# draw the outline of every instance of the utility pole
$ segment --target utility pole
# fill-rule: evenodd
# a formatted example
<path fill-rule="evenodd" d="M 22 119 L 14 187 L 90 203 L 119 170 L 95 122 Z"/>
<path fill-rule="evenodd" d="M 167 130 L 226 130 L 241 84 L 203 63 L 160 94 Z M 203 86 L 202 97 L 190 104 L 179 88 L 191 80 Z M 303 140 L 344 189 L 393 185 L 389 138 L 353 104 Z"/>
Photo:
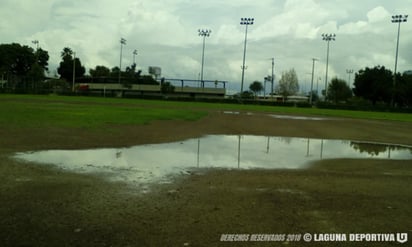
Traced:
<path fill-rule="evenodd" d="M 310 98 L 309 103 L 312 104 L 313 90 L 313 85 L 314 75 L 315 61 L 319 60 L 315 58 L 312 58 L 312 68 L 311 83 L 310 94 Z"/>

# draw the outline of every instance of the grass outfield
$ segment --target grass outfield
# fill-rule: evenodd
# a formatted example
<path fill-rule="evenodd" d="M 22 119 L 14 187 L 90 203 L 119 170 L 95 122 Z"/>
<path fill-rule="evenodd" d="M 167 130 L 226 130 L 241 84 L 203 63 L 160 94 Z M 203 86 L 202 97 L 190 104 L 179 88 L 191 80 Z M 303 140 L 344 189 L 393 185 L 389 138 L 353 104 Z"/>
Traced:
<path fill-rule="evenodd" d="M 159 102 L 122 100 L 118 99 L 110 99 L 86 97 L 77 97 L 43 96 L 0 95 L 0 113 L 2 117 L 0 120 L 0 126 L 24 127 L 33 127 L 44 128 L 51 127 L 88 128 L 92 129 L 109 125 L 126 125 L 147 124 L 152 121 L 159 120 L 196 120 L 208 114 L 203 111 L 198 111 L 159 107 Z"/>
<path fill-rule="evenodd" d="M 196 120 L 207 115 L 207 111 L 214 110 L 249 111 L 271 112 L 285 114 L 308 115 L 317 115 L 321 116 L 387 120 L 412 122 L 412 114 L 404 113 L 374 112 L 309 108 L 231 104 L 194 102 L 184 102 L 153 100 L 130 99 L 87 97 L 80 97 L 32 95 L 0 95 L 0 113 L 2 117 L 0 120 L 0 126 L 7 127 L 5 126 L 21 127 L 28 125 L 39 127 L 46 127 L 50 126 L 67 127 L 94 128 L 106 125 L 125 125 L 146 124 L 152 121 L 159 120 Z"/>

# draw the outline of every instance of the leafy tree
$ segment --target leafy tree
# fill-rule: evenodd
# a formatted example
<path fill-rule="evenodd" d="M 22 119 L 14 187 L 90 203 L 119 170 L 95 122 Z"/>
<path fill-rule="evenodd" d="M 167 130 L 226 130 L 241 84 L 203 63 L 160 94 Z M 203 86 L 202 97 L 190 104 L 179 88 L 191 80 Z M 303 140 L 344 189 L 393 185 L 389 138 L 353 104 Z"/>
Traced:
<path fill-rule="evenodd" d="M 62 61 L 61 60 L 60 65 L 56 71 L 60 74 L 61 78 L 66 80 L 67 81 L 72 81 L 73 79 L 73 63 L 75 67 L 75 77 L 80 77 L 84 76 L 85 72 L 85 68 L 81 65 L 81 62 L 79 58 L 77 58 L 73 59 L 74 55 L 73 51 L 69 48 L 65 47 L 61 53 Z"/>
<path fill-rule="evenodd" d="M 125 72 L 126 73 L 124 73 L 126 77 L 130 78 L 134 78 L 137 77 L 136 74 L 136 64 L 133 64 L 133 65 L 126 67 Z"/>
<path fill-rule="evenodd" d="M 40 80 L 44 79 L 44 69 L 40 64 L 36 63 L 34 64 L 33 64 L 30 70 L 27 75 L 28 79 L 31 81 L 32 85 L 32 89 L 35 89 L 37 86 L 37 82 L 42 81 Z"/>
<path fill-rule="evenodd" d="M 254 93 L 252 91 L 246 90 L 248 91 L 244 91 L 240 93 L 235 94 L 233 97 L 236 99 L 253 99 L 254 97 Z"/>
<path fill-rule="evenodd" d="M 94 68 L 96 69 L 90 69 L 89 72 L 92 77 L 109 77 L 111 72 L 110 69 L 104 66 L 100 65 L 99 67 L 99 65 Z"/>
<path fill-rule="evenodd" d="M 165 94 L 173 93 L 175 88 L 170 82 L 164 80 L 164 78 L 162 78 L 161 81 L 161 91 L 164 95 Z"/>
<path fill-rule="evenodd" d="M 45 71 L 48 71 L 48 64 L 49 56 L 48 52 L 44 50 L 41 48 L 40 48 L 36 50 L 35 55 L 37 64 Z"/>
<path fill-rule="evenodd" d="M 47 70 L 49 56 L 47 51 L 40 49 L 34 51 L 30 46 L 23 46 L 16 43 L 10 44 L 0 44 L 0 76 L 2 80 L 7 80 L 10 87 L 20 90 L 36 90 L 38 82 L 44 80 L 44 71 Z"/>
<path fill-rule="evenodd" d="M 365 67 L 367 68 L 361 70 L 355 74 L 354 89 L 353 91 L 355 95 L 371 101 L 373 105 L 380 101 L 384 102 L 388 104 L 390 103 L 392 97 L 393 81 L 393 73 L 389 70 L 388 70 L 383 66 L 376 66 L 372 68 Z"/>
<path fill-rule="evenodd" d="M 13 75 L 18 77 L 22 77 L 27 75 L 27 74 L 31 69 L 32 65 L 34 64 L 36 60 L 33 49 L 27 46 L 22 46 L 16 43 L 11 44 L 4 44 L 0 45 L 0 67 L 3 72 L 9 75 Z"/>
<path fill-rule="evenodd" d="M 340 101 L 345 101 L 351 97 L 352 96 L 352 92 L 350 88 L 347 84 L 346 81 L 339 79 L 335 77 L 331 81 L 331 82 L 328 87 L 327 94 L 327 98 L 335 102 L 336 103 Z"/>
<path fill-rule="evenodd" d="M 257 94 L 263 90 L 263 86 L 261 82 L 257 81 L 254 81 L 252 84 L 250 84 L 249 88 L 254 94 L 256 98 Z"/>
<path fill-rule="evenodd" d="M 283 72 L 282 71 L 282 76 L 277 87 L 277 92 L 284 97 L 284 100 L 287 96 L 294 95 L 299 91 L 299 85 L 297 75 L 294 69 L 290 69 L 289 71 Z"/>
<path fill-rule="evenodd" d="M 63 49 L 61 53 L 61 57 L 64 59 L 66 58 L 68 59 L 72 59 L 72 58 L 74 54 L 74 53 L 70 48 L 67 47 L 63 48 Z"/>
<path fill-rule="evenodd" d="M 399 74 L 397 75 L 395 93 L 394 92 L 395 97 L 394 100 L 397 106 L 402 107 L 411 107 L 412 105 L 412 74 L 406 73 L 404 73 L 401 77 Z"/>
<path fill-rule="evenodd" d="M 138 84 L 149 84 L 158 85 L 159 83 L 150 75 L 142 75 L 144 76 L 139 76 L 138 80 Z"/>
<path fill-rule="evenodd" d="M 118 66 L 116 66 L 111 69 L 111 73 L 110 76 L 113 77 L 118 77 L 120 69 Z"/>
<path fill-rule="evenodd" d="M 312 90 L 314 91 L 309 92 L 308 96 L 309 98 L 312 94 L 312 102 L 315 102 L 319 100 L 319 96 L 317 90 Z"/>

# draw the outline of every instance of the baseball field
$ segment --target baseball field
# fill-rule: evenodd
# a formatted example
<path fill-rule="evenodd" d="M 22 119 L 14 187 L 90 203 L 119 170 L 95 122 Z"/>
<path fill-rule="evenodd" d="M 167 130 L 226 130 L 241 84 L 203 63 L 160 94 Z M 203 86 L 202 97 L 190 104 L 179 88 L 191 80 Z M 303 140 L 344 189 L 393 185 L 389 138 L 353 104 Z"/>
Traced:
<path fill-rule="evenodd" d="M 76 150 L 102 148 L 116 148 L 181 141 L 208 135 L 244 135 L 310 138 L 377 142 L 412 146 L 412 114 L 332 110 L 305 108 L 128 99 L 81 97 L 14 95 L 0 95 L 0 246 L 284 246 L 337 246 L 334 242 L 320 241 L 304 243 L 300 241 L 222 242 L 228 234 L 248 235 L 259 234 L 301 236 L 306 233 L 314 234 L 331 233 L 408 233 L 412 239 L 412 185 L 412 160 L 343 158 L 337 159 L 324 159 L 313 163 L 304 169 L 202 169 L 177 177 L 170 183 L 150 184 L 150 192 L 141 193 L 140 186 L 120 181 L 112 182 L 97 174 L 81 174 L 59 169 L 52 165 L 41 165 L 14 159 L 14 153 L 44 150 Z M 341 246 L 396 246 L 399 242 L 344 242 Z M 317 121 L 304 120 L 313 116 Z M 285 117 L 269 117 L 274 114 Z"/>

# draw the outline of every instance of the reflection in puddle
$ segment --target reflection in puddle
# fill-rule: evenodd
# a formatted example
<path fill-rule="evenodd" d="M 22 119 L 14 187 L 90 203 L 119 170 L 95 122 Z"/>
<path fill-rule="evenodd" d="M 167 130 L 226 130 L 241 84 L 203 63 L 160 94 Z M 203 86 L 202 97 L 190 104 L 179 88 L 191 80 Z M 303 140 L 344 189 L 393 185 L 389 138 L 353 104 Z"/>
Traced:
<path fill-rule="evenodd" d="M 300 116 L 284 115 L 280 115 L 272 114 L 268 116 L 270 116 L 274 118 L 280 119 L 284 119 L 301 120 L 311 120 L 316 121 L 327 120 L 331 120 L 327 118 L 315 117 Z"/>
<path fill-rule="evenodd" d="M 267 116 L 278 119 L 282 119 L 301 120 L 311 120 L 315 121 L 328 120 L 332 120 L 332 118 L 314 117 L 305 116 L 289 115 L 288 115 L 269 114 Z M 237 111 L 223 111 L 223 114 L 240 115 L 241 113 Z M 254 115 L 253 113 L 247 112 L 246 115 Z"/>
<path fill-rule="evenodd" d="M 195 168 L 211 168 L 276 169 L 280 168 L 295 169 L 304 168 L 309 162 L 321 159 L 348 158 L 412 159 L 412 146 L 405 146 L 335 140 L 327 140 L 300 138 L 228 135 L 212 135 L 197 139 L 191 139 L 179 142 L 136 146 L 130 148 L 110 149 L 75 150 L 55 150 L 21 153 L 17 153 L 14 157 L 28 161 L 45 164 L 52 164 L 64 169 L 76 172 L 103 174 L 114 180 L 143 183 L 168 181 L 168 177 L 178 174 L 185 174 Z"/>

